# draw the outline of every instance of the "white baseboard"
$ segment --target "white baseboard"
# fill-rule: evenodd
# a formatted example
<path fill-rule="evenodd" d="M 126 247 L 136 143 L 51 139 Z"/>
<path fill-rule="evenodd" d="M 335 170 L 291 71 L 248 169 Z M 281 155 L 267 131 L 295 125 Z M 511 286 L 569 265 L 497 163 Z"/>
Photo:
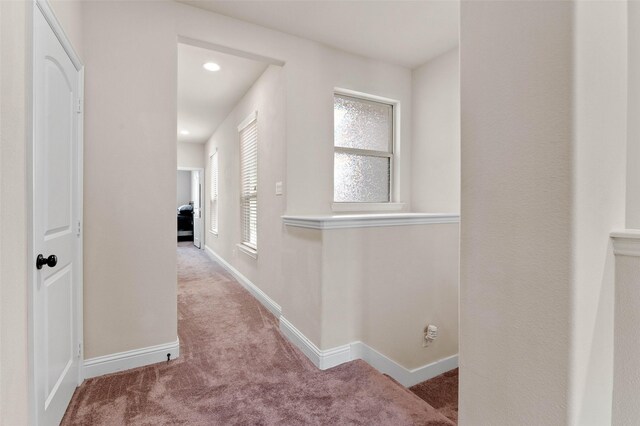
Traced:
<path fill-rule="evenodd" d="M 360 359 L 365 361 L 379 371 L 392 377 L 404 386 L 409 387 L 437 376 L 445 372 L 458 367 L 458 356 L 454 355 L 411 370 L 406 368 L 362 342 L 359 341 L 325 350 L 321 350 L 285 318 L 280 316 L 280 331 L 311 360 L 314 365 L 322 370 L 328 369 L 352 360 Z"/>
<path fill-rule="evenodd" d="M 301 332 L 282 316 L 280 318 L 280 329 L 283 334 L 311 360 L 313 364 L 320 369 L 323 370 L 333 367 L 351 360 L 350 355 L 350 346 L 349 344 L 327 350 L 321 350 Z"/>
<path fill-rule="evenodd" d="M 409 387 L 458 367 L 458 356 L 454 355 L 434 362 L 412 370 L 406 368 L 362 342 L 358 341 L 325 350 L 320 349 L 290 322 L 282 314 L 281 307 L 254 284 L 237 270 L 213 251 L 210 247 L 205 246 L 205 251 L 211 258 L 222 266 L 246 289 L 263 305 L 280 320 L 280 330 L 285 337 L 305 354 L 315 366 L 322 370 L 328 369 L 352 360 L 361 359 L 365 361 L 380 372 L 387 374 L 396 380 L 404 386 Z"/>
<path fill-rule="evenodd" d="M 431 363 L 411 370 L 406 368 L 362 342 L 357 342 L 351 343 L 351 359 L 362 359 L 368 363 L 379 371 L 392 377 L 406 387 L 409 387 L 442 374 L 458 367 L 458 355 L 454 355 Z"/>
<path fill-rule="evenodd" d="M 93 358 L 85 360 L 83 364 L 83 375 L 84 379 L 95 377 L 157 363 L 167 361 L 167 354 L 171 354 L 171 360 L 175 359 L 179 357 L 179 338 L 174 342 L 168 343 L 112 354 Z"/>
<path fill-rule="evenodd" d="M 205 245 L 205 251 L 211 258 L 222 266 L 255 298 L 277 318 L 281 317 L 281 307 L 241 273 L 216 253 L 209 247 Z"/>

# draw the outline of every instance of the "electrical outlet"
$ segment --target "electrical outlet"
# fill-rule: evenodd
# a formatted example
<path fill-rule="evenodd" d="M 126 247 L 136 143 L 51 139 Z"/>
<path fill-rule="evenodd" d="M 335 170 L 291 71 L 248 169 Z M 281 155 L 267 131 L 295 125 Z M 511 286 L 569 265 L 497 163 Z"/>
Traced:
<path fill-rule="evenodd" d="M 433 325 L 429 325 L 424 329 L 423 342 L 423 347 L 426 347 L 437 338 L 438 333 L 438 329 L 437 326 Z"/>

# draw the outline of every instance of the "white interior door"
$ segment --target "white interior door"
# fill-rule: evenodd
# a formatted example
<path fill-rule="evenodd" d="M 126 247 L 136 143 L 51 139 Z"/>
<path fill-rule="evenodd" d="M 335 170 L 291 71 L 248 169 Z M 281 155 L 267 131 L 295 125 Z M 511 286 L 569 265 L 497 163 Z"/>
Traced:
<path fill-rule="evenodd" d="M 39 8 L 34 6 L 34 95 L 33 209 L 34 287 L 32 291 L 33 345 L 33 373 L 36 423 L 40 425 L 58 425 L 79 382 L 81 349 L 79 297 L 82 279 L 80 229 L 81 207 L 80 164 L 82 160 L 79 147 L 80 121 L 80 92 L 81 76 Z"/>
<path fill-rule="evenodd" d="M 201 171 L 191 171 L 192 181 L 191 189 L 192 193 L 192 199 L 194 203 L 193 208 L 193 220 L 194 224 L 193 235 L 193 242 L 196 247 L 201 248 L 202 228 L 202 186 Z"/>

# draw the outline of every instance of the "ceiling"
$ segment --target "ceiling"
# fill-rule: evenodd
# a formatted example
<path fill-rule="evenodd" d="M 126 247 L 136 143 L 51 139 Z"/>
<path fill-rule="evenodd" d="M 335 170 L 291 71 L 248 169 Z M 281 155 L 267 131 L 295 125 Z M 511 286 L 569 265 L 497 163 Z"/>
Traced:
<path fill-rule="evenodd" d="M 223 53 L 183 44 L 178 44 L 178 142 L 205 143 L 227 116 L 231 110 L 266 69 L 268 64 Z M 221 66 L 221 70 L 214 72 L 207 71 L 203 67 L 203 63 L 213 62 Z M 181 130 L 187 130 L 190 135 L 181 135 Z"/>
<path fill-rule="evenodd" d="M 345 51 L 411 68 L 415 68 L 458 44 L 459 1 L 455 0 L 389 1 L 345 1 L 293 0 L 285 1 L 261 0 L 236 1 L 200 0 L 176 0 L 183 3 L 319 42 Z"/>

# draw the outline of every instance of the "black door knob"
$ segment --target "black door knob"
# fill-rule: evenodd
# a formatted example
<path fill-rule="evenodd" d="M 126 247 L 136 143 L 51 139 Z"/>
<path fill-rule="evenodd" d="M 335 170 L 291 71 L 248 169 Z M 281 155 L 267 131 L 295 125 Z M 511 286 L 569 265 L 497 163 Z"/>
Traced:
<path fill-rule="evenodd" d="M 41 254 L 40 253 L 37 257 L 36 262 L 36 266 L 38 270 L 42 269 L 43 266 L 46 265 L 50 267 L 55 267 L 57 263 L 57 256 L 55 255 L 51 255 L 47 258 L 46 258 Z"/>

